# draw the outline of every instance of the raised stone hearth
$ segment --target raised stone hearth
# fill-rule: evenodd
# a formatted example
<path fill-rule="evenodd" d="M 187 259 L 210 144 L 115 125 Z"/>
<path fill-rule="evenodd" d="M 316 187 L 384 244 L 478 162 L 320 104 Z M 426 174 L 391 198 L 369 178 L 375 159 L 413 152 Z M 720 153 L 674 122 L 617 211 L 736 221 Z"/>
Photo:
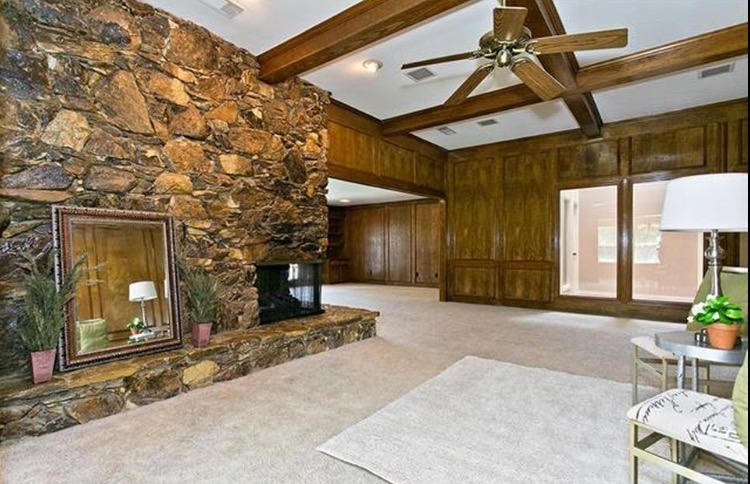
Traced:
<path fill-rule="evenodd" d="M 272 325 L 222 333 L 212 337 L 210 345 L 204 348 L 195 348 L 189 345 L 179 350 L 110 363 L 68 373 L 57 374 L 50 383 L 34 386 L 28 378 L 0 382 L 0 442 L 32 435 L 40 435 L 128 410 L 218 382 L 232 379 L 300 357 L 321 352 L 375 336 L 377 312 L 327 305 L 325 314 L 303 318 L 292 319 Z"/>

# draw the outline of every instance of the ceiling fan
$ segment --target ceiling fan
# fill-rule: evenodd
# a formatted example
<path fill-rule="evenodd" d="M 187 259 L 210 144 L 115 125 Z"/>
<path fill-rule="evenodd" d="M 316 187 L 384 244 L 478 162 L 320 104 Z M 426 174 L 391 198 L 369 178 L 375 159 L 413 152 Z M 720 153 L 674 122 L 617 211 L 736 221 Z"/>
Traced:
<path fill-rule="evenodd" d="M 402 70 L 467 59 L 487 59 L 491 61 L 478 67 L 451 96 L 444 105 L 456 105 L 465 100 L 496 67 L 510 67 L 511 71 L 536 94 L 543 100 L 550 100 L 559 96 L 565 91 L 565 87 L 541 66 L 536 56 L 585 50 L 623 47 L 627 45 L 629 31 L 625 28 L 592 32 L 533 38 L 530 30 L 524 24 L 528 13 L 527 8 L 502 6 L 494 9 L 494 29 L 480 38 L 478 50 L 404 64 Z"/>

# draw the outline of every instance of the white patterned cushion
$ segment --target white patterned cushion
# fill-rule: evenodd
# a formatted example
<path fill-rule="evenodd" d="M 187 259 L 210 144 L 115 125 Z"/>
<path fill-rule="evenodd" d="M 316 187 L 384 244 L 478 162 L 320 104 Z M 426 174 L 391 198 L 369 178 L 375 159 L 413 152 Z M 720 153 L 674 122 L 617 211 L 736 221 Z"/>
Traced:
<path fill-rule="evenodd" d="M 734 423 L 732 401 L 706 394 L 687 390 L 673 389 L 662 393 L 631 408 L 627 414 L 628 418 L 651 430 L 710 452 L 748 465 L 748 451 L 741 443 Z"/>
<path fill-rule="evenodd" d="M 631 344 L 660 358 L 668 360 L 677 360 L 674 354 L 657 346 L 655 342 L 655 338 L 652 336 L 639 336 L 631 339 Z"/>

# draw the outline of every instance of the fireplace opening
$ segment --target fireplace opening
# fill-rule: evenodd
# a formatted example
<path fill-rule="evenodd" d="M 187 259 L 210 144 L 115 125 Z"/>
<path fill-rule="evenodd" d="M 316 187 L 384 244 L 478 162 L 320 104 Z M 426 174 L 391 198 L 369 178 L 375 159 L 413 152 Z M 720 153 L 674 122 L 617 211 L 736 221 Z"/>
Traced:
<path fill-rule="evenodd" d="M 320 314 L 324 312 L 321 305 L 321 263 L 269 263 L 258 265 L 256 283 L 259 295 L 260 320 L 261 325 L 292 318 Z"/>

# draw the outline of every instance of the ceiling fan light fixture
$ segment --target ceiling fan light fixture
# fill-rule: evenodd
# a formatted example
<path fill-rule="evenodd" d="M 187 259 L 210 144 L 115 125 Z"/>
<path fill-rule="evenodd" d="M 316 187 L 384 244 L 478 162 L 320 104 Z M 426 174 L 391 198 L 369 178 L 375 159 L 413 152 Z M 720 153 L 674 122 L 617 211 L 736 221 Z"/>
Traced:
<path fill-rule="evenodd" d="M 382 61 L 375 59 L 367 59 L 362 64 L 363 68 L 368 72 L 373 74 L 379 71 L 383 66 Z"/>

